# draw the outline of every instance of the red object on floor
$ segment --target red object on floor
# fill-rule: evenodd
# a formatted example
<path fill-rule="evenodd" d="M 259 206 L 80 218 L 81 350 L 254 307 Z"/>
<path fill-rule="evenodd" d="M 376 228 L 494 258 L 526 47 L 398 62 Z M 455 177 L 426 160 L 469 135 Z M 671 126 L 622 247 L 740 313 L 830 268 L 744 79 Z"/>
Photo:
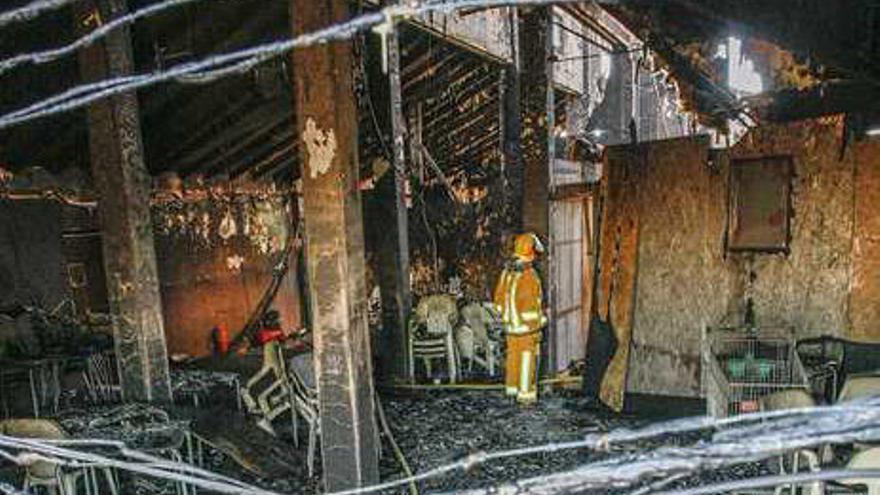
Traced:
<path fill-rule="evenodd" d="M 226 354 L 229 350 L 231 343 L 228 327 L 224 324 L 221 324 L 214 328 L 214 336 L 217 354 Z"/>

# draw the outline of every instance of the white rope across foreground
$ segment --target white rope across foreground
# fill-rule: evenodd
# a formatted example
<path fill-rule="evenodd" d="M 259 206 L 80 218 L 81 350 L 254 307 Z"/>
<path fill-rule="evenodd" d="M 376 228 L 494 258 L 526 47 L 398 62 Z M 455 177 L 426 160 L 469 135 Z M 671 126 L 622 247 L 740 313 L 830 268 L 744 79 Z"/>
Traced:
<path fill-rule="evenodd" d="M 591 434 L 580 441 L 545 445 L 492 453 L 476 453 L 457 462 L 430 470 L 412 477 L 383 483 L 371 487 L 340 492 L 333 495 L 353 495 L 391 489 L 413 481 L 419 482 L 458 471 L 466 472 L 474 466 L 492 460 L 572 449 L 608 452 L 615 446 L 660 439 L 671 436 L 704 431 L 715 431 L 712 440 L 685 447 L 663 446 L 652 450 L 617 456 L 587 464 L 568 471 L 514 481 L 491 489 L 478 489 L 466 492 L 473 495 L 495 492 L 565 493 L 594 488 L 632 488 L 641 483 L 686 473 L 691 474 L 772 457 L 786 451 L 834 443 L 880 440 L 880 397 L 840 405 L 788 410 L 718 419 L 705 417 L 689 418 L 652 424 L 640 429 L 619 429 L 603 434 Z"/>
<path fill-rule="evenodd" d="M 67 5 L 75 3 L 80 0 L 36 0 L 22 7 L 11 10 L 6 12 L 0 13 L 0 28 L 16 22 L 20 22 L 33 19 L 46 12 L 59 9 Z"/>
<path fill-rule="evenodd" d="M 621 428 L 602 434 L 592 433 L 577 441 L 549 444 L 489 453 L 475 453 L 456 462 L 403 478 L 361 488 L 337 492 L 331 495 L 352 495 L 389 490 L 459 472 L 466 473 L 476 466 L 495 460 L 575 449 L 602 453 L 610 456 L 567 471 L 513 481 L 495 487 L 470 490 L 467 494 L 530 492 L 551 494 L 601 488 L 655 493 L 672 482 L 693 475 L 776 456 L 784 452 L 829 444 L 880 441 L 880 397 L 839 405 L 741 416 L 719 420 L 702 417 L 662 422 L 635 429 Z M 128 449 L 120 442 L 97 440 L 39 441 L 0 436 L 0 456 L 23 463 L 38 456 L 63 464 L 108 466 L 151 477 L 171 480 L 222 493 L 237 493 L 245 495 L 280 495 L 242 482 L 189 465 L 176 463 Z M 677 495 L 694 495 L 818 480 L 880 477 L 880 470 L 854 472 L 836 470 L 712 483 L 671 493 Z M 689 432 L 712 436 L 685 446 L 669 445 L 663 441 Z M 117 455 L 102 455 L 81 451 L 98 447 L 114 449 Z M 640 449 L 636 443 L 647 441 L 659 447 Z M 623 445 L 628 445 L 628 453 L 611 455 Z M 649 490 L 638 488 L 647 483 Z"/>
<path fill-rule="evenodd" d="M 159 3 L 150 5 L 144 8 L 128 14 L 101 25 L 96 29 L 81 37 L 71 43 L 61 47 L 49 49 L 37 52 L 17 55 L 0 61 L 0 75 L 24 64 L 44 64 L 74 53 L 78 50 L 89 46 L 103 38 L 113 31 L 132 24 L 139 19 L 148 17 L 173 8 L 179 7 L 203 0 L 166 0 Z"/>
<path fill-rule="evenodd" d="M 397 21 L 433 12 L 448 14 L 457 10 L 473 8 L 488 8 L 515 5 L 544 5 L 574 2 L 578 0 L 452 0 L 443 2 L 439 1 L 410 5 L 396 5 L 355 17 L 350 20 L 295 37 L 273 42 L 176 65 L 166 70 L 161 70 L 146 74 L 126 76 L 78 86 L 29 106 L 0 116 L 0 129 L 38 118 L 79 108 L 98 100 L 173 80 L 207 82 L 247 70 L 260 63 L 298 48 L 351 38 L 354 34 L 376 28 L 385 31 L 392 29 Z"/>

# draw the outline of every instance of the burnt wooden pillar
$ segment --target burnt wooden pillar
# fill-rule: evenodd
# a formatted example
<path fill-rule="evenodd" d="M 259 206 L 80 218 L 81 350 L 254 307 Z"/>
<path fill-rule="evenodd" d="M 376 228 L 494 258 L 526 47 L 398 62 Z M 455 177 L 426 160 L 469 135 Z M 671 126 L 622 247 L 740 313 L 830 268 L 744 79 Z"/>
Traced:
<path fill-rule="evenodd" d="M 408 212 L 405 202 L 405 191 L 407 176 L 405 147 L 407 135 L 401 91 L 399 41 L 396 30 L 384 35 L 384 40 L 371 40 L 386 44 L 387 51 L 380 49 L 379 43 L 371 44 L 369 73 L 382 96 L 375 101 L 379 102 L 378 121 L 391 130 L 392 172 L 381 179 L 376 190 L 377 200 L 388 206 L 382 210 L 388 212 L 388 219 L 378 219 L 370 228 L 377 229 L 381 244 L 378 255 L 379 266 L 377 275 L 382 301 L 382 349 L 380 353 L 382 373 L 387 376 L 407 377 L 409 369 L 407 347 L 407 323 L 412 303 L 410 276 L 408 225 Z M 384 63 L 388 73 L 381 72 Z M 380 58 L 387 54 L 386 61 Z"/>
<path fill-rule="evenodd" d="M 357 117 L 353 84 L 353 49 L 351 41 L 337 41 L 295 50 L 293 56 L 296 119 L 302 170 L 306 257 L 312 314 L 315 360 L 322 437 L 321 442 L 325 490 L 331 492 L 370 484 L 378 479 L 378 447 L 375 423 L 371 357 L 368 333 L 363 230 L 360 194 L 358 190 Z M 290 0 L 294 36 L 317 30 L 349 19 L 348 0 Z"/>
<path fill-rule="evenodd" d="M 509 210 L 514 210 L 509 215 L 513 228 L 518 229 L 522 228 L 522 219 L 521 210 L 523 203 L 523 177 L 521 135 L 522 131 L 521 118 L 519 69 L 515 63 L 507 66 L 501 71 L 500 80 L 500 100 L 501 149 L 502 163 L 505 180 L 503 191 L 507 196 L 506 205 Z"/>
<path fill-rule="evenodd" d="M 135 93 L 126 93 L 91 104 L 87 112 L 92 175 L 99 195 L 99 210 L 101 215 L 103 254 L 111 312 L 116 321 L 114 337 L 124 400 L 171 402 L 171 393 L 150 208 L 151 180 L 144 161 L 137 97 Z M 133 71 L 132 51 L 128 28 L 112 31 L 105 39 L 79 52 L 80 72 L 85 82 L 128 75 Z M 93 0 L 77 3 L 75 18 L 78 30 L 84 33 L 125 14 L 127 9 L 125 0 Z"/>
<path fill-rule="evenodd" d="M 519 49 L 521 65 L 520 83 L 521 141 L 523 172 L 523 229 L 534 232 L 546 240 L 549 233 L 550 156 L 552 147 L 553 116 L 552 109 L 552 65 L 549 61 L 551 37 L 551 6 L 520 9 L 519 15 Z"/>

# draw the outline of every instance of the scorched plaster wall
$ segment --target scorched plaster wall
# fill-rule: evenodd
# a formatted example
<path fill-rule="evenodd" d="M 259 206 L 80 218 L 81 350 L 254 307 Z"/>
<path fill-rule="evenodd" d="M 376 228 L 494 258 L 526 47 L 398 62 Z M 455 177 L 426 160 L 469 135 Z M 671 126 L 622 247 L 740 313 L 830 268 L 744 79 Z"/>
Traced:
<path fill-rule="evenodd" d="M 758 325 L 792 325 L 799 337 L 827 334 L 864 340 L 880 340 L 880 215 L 880 141 L 853 142 L 842 155 L 843 118 L 837 117 L 757 128 L 730 150 L 710 157 L 707 138 L 697 137 L 641 144 L 636 154 L 623 147 L 609 150 L 608 167 L 620 166 L 624 160 L 639 160 L 636 193 L 625 200 L 637 202 L 639 228 L 636 282 L 633 291 L 632 343 L 626 389 L 631 392 L 697 397 L 700 393 L 700 330 L 706 326 L 741 323 L 747 297 L 754 300 Z M 789 154 L 794 163 L 790 254 L 726 253 L 725 246 L 729 163 L 731 159 Z"/>

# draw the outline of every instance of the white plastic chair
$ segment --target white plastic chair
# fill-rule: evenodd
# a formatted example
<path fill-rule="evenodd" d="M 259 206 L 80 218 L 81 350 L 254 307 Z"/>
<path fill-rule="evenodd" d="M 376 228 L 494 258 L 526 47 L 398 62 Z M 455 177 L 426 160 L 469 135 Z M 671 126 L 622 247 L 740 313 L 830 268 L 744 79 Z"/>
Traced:
<path fill-rule="evenodd" d="M 422 299 L 417 306 L 410 321 L 408 343 L 409 365 L 409 373 L 411 382 L 415 380 L 415 359 L 422 359 L 424 363 L 428 377 L 432 376 L 431 361 L 438 359 L 446 360 L 450 383 L 457 383 L 460 368 L 458 355 L 454 341 L 453 328 L 458 319 L 457 303 L 452 296 L 442 294 L 429 296 Z"/>
<path fill-rule="evenodd" d="M 468 371 L 472 373 L 475 362 L 488 371 L 490 376 L 494 376 L 498 365 L 499 343 L 491 338 L 491 331 L 500 321 L 485 305 L 478 303 L 471 303 L 462 308 L 461 312 L 462 324 L 456 329 L 455 340 L 460 358 L 468 360 Z"/>
<path fill-rule="evenodd" d="M 99 469 L 104 473 L 107 487 L 112 495 L 118 495 L 118 489 L 116 480 L 111 468 L 98 466 L 90 466 L 72 470 L 50 460 L 40 459 L 34 461 L 27 465 L 22 490 L 29 491 L 41 487 L 47 492 L 54 495 L 76 495 L 78 480 L 83 479 L 86 495 L 99 494 L 99 486 L 95 473 L 95 469 Z M 68 435 L 56 422 L 43 419 L 8 419 L 0 422 L 0 433 L 14 437 L 36 439 L 60 440 L 69 439 Z"/>
<path fill-rule="evenodd" d="M 880 395 L 880 375 L 876 374 L 868 375 L 854 375 L 847 377 L 837 401 L 839 403 L 846 402 L 866 397 L 875 396 Z"/>
<path fill-rule="evenodd" d="M 307 461 L 309 477 L 314 476 L 314 466 L 317 442 L 320 437 L 320 421 L 317 389 L 308 386 L 303 379 L 292 366 L 289 371 L 292 393 L 292 401 L 294 410 L 293 425 L 294 442 L 298 447 L 298 417 L 302 416 L 308 428 Z"/>
<path fill-rule="evenodd" d="M 250 413 L 262 416 L 256 425 L 274 436 L 275 432 L 272 422 L 280 416 L 289 411 L 293 414 L 292 391 L 289 377 L 285 366 L 282 348 L 278 342 L 268 342 L 263 347 L 263 364 L 260 370 L 252 376 L 240 390 L 240 395 Z M 264 379 L 270 379 L 269 384 L 257 393 L 257 385 L 264 381 Z"/>
<path fill-rule="evenodd" d="M 847 469 L 852 470 L 876 470 L 880 469 L 880 447 L 875 447 L 856 453 L 847 465 Z M 876 478 L 866 478 L 862 479 L 857 478 L 844 480 L 841 482 L 848 485 L 863 485 L 867 487 L 867 495 L 880 495 L 880 479 Z"/>
<path fill-rule="evenodd" d="M 767 395 L 759 399 L 759 406 L 762 411 L 772 411 L 813 407 L 817 405 L 815 400 L 805 389 L 794 389 L 784 390 Z M 777 459 L 779 474 L 795 473 L 801 470 L 801 466 L 805 466 L 812 471 L 820 471 L 820 457 L 817 452 L 809 449 L 799 449 L 793 452 L 780 455 Z M 821 482 L 815 482 L 801 488 L 801 495 L 820 495 L 823 491 L 823 486 Z M 793 484 L 785 484 L 777 487 L 773 493 L 779 495 L 789 489 L 789 493 L 794 494 L 799 487 Z"/>

